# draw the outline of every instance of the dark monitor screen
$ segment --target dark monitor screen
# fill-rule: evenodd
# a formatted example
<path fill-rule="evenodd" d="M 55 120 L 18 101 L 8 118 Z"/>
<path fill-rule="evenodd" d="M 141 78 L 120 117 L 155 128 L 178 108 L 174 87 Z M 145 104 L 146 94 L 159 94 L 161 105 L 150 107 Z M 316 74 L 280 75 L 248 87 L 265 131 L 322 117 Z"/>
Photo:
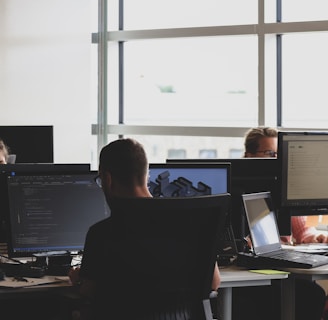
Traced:
<path fill-rule="evenodd" d="M 85 238 L 88 228 L 96 222 L 108 217 L 110 212 L 101 188 L 93 181 L 98 172 L 89 172 L 87 173 L 55 173 L 19 174 L 7 177 L 8 195 L 10 214 L 8 241 L 8 253 L 10 257 L 24 257 L 47 252 L 76 252 L 83 251 Z"/>
<path fill-rule="evenodd" d="M 53 163 L 54 161 L 53 126 L 0 126 L 0 137 L 10 149 L 10 154 L 16 154 L 16 163 Z"/>
<path fill-rule="evenodd" d="M 281 194 L 281 205 L 285 210 L 289 210 L 291 215 L 309 215 L 328 214 L 328 132 L 284 132 L 282 131 L 278 133 L 278 159 L 280 168 L 279 183 Z"/>
<path fill-rule="evenodd" d="M 9 208 L 7 188 L 7 176 L 13 176 L 24 173 L 30 174 L 43 172 L 64 173 L 70 172 L 68 173 L 90 172 L 90 164 L 84 163 L 70 164 L 36 163 L 30 164 L 12 164 L 0 165 L 0 192 L 2 201 L 1 205 L 0 214 L 0 242 L 7 242 L 7 234 L 9 215 Z"/>
<path fill-rule="evenodd" d="M 160 163 L 156 164 L 152 163 L 149 166 L 149 176 L 148 187 L 153 196 L 158 197 L 186 197 L 226 193 L 230 192 L 230 164 L 228 163 L 205 164 L 185 163 L 176 164 L 172 163 Z"/>
<path fill-rule="evenodd" d="M 290 235 L 290 219 L 285 215 L 280 217 L 279 210 L 278 212 L 279 205 L 277 177 L 278 177 L 278 162 L 276 158 L 223 158 L 221 159 L 167 159 L 167 163 L 206 163 L 227 162 L 231 164 L 231 187 L 230 191 L 231 195 L 231 212 L 230 217 L 234 233 L 236 238 L 241 239 L 249 233 L 241 194 L 248 193 L 271 191 L 272 198 L 278 214 L 278 218 L 279 230 L 282 235 Z"/>

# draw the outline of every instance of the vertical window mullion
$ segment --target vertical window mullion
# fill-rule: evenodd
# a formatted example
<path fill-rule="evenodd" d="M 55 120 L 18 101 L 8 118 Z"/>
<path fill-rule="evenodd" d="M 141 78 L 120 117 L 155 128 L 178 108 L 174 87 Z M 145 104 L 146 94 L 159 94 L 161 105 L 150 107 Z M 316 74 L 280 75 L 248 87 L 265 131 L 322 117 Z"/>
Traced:
<path fill-rule="evenodd" d="M 282 35 L 277 33 L 276 38 L 276 50 L 277 72 L 277 77 L 276 81 L 277 89 L 277 126 L 280 127 L 282 126 Z M 276 21 L 277 23 L 281 22 L 281 0 L 277 0 L 277 14 Z"/>
<path fill-rule="evenodd" d="M 118 121 L 120 125 L 124 123 L 124 41 L 123 43 L 122 41 L 118 43 L 118 51 L 119 75 L 118 73 L 119 80 L 118 78 L 119 84 L 119 109 L 118 111 L 119 117 Z M 124 0 L 119 0 L 119 30 L 124 30 Z"/>
<path fill-rule="evenodd" d="M 107 87 L 108 83 L 107 78 L 108 55 L 107 30 L 107 0 L 99 0 L 98 5 L 98 71 L 98 112 L 97 135 L 97 141 L 98 155 L 103 145 L 107 144 L 107 110 L 108 106 L 107 91 Z"/>
<path fill-rule="evenodd" d="M 258 3 L 258 67 L 258 107 L 258 125 L 263 126 L 265 123 L 265 60 L 265 46 L 264 23 L 264 0 L 259 0 Z"/>

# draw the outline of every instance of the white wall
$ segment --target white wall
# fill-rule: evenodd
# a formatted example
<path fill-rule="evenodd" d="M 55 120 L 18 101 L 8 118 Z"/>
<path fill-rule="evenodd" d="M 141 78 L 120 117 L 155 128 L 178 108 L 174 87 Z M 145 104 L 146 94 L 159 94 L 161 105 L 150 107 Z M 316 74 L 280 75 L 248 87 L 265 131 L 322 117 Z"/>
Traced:
<path fill-rule="evenodd" d="M 91 163 L 92 153 L 96 151 L 91 134 L 91 124 L 96 122 L 97 98 L 96 86 L 93 82 L 96 73 L 93 56 L 97 49 L 95 44 L 91 44 L 91 33 L 96 31 L 95 26 L 97 1 L 87 0 L 1 0 L 0 8 L 0 125 L 54 125 L 54 161 L 58 163 L 84 162 Z"/>

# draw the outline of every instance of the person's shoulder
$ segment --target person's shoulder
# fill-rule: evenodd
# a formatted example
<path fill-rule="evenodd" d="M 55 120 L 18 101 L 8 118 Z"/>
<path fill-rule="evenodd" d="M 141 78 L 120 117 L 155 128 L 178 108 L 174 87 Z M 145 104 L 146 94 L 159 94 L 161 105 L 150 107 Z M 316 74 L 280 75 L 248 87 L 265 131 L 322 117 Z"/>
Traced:
<path fill-rule="evenodd" d="M 108 228 L 112 223 L 112 221 L 111 217 L 108 217 L 93 224 L 89 229 L 92 232 L 96 232 L 104 228 Z"/>

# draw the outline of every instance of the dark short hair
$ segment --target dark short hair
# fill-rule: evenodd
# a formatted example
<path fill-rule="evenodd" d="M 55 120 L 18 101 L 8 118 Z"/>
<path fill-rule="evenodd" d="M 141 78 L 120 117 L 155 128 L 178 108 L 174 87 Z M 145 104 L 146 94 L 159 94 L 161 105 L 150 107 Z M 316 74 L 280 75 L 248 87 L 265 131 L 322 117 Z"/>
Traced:
<path fill-rule="evenodd" d="M 258 127 L 256 128 L 252 128 L 246 132 L 244 143 L 245 151 L 245 153 L 249 153 L 254 154 L 256 153 L 259 147 L 259 140 L 264 137 L 275 138 L 278 136 L 278 132 L 275 128 L 269 127 Z"/>
<path fill-rule="evenodd" d="M 104 172 L 109 172 L 112 177 L 124 185 L 142 185 L 148 172 L 148 162 L 145 150 L 141 144 L 135 140 L 130 138 L 120 139 L 111 142 L 103 147 L 100 153 L 99 166 L 99 171 Z"/>

